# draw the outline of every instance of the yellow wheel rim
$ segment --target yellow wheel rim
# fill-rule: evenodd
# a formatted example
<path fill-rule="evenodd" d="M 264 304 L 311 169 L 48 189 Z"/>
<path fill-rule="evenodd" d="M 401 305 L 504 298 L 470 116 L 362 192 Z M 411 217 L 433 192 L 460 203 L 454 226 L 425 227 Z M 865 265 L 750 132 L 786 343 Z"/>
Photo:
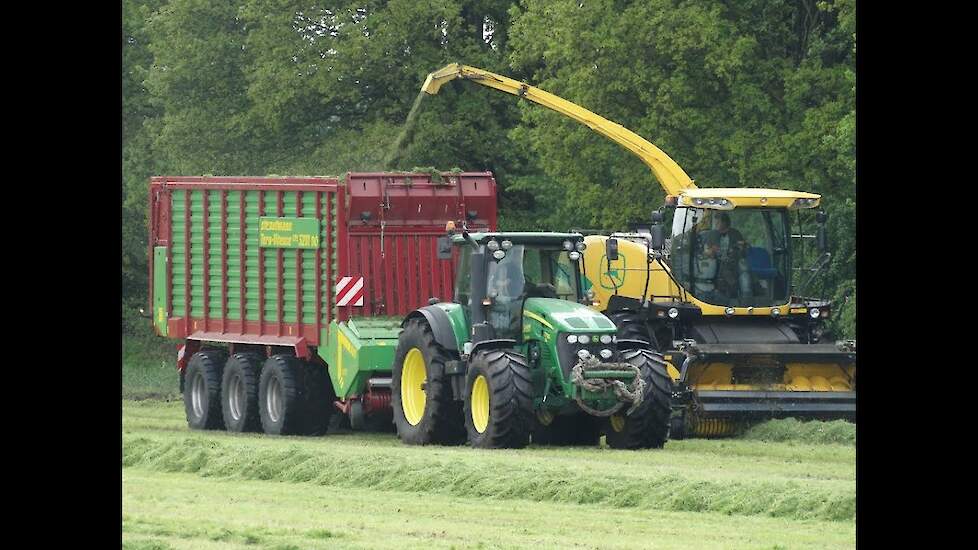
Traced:
<path fill-rule="evenodd" d="M 419 348 L 412 348 L 406 355 L 402 368 L 400 393 L 403 413 L 407 421 L 413 426 L 418 425 L 424 414 L 426 403 L 426 394 L 422 387 L 426 380 L 426 368 L 423 354 Z"/>
<path fill-rule="evenodd" d="M 479 433 L 484 433 L 489 421 L 489 390 L 486 378 L 480 374 L 475 380 L 472 387 L 470 399 L 472 421 L 475 428 Z"/>
<path fill-rule="evenodd" d="M 622 432 L 625 426 L 625 420 L 623 416 L 618 415 L 614 415 L 610 417 L 610 421 L 612 429 L 616 432 Z"/>

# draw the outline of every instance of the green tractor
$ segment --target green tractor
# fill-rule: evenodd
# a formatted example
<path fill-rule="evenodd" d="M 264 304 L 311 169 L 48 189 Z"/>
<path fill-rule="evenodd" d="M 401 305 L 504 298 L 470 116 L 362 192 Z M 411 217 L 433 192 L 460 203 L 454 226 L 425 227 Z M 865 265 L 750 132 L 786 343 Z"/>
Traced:
<path fill-rule="evenodd" d="M 667 439 L 672 383 L 662 357 L 644 341 L 617 339 L 615 323 L 589 307 L 590 299 L 582 292 L 584 240 L 580 233 L 470 233 L 464 228 L 458 234 L 450 222 L 447 235 L 439 240 L 438 259 L 455 259 L 456 282 L 454 299 L 413 310 L 403 321 L 392 369 L 392 405 L 398 437 L 406 444 L 469 444 L 481 448 L 523 448 L 530 442 L 557 445 L 597 445 L 603 432 L 609 447 L 627 449 L 661 448 Z"/>

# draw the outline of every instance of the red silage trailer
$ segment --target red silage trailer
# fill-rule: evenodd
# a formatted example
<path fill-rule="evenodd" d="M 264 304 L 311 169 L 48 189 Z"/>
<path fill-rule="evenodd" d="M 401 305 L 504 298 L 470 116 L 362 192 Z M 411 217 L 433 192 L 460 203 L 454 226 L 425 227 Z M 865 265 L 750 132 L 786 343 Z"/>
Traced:
<path fill-rule="evenodd" d="M 495 181 L 491 173 L 348 173 L 343 180 L 332 177 L 153 177 L 150 184 L 150 302 L 157 334 L 179 340 L 178 368 L 191 428 L 258 429 L 256 380 L 268 369 L 295 379 L 303 405 L 275 420 L 262 417 L 260 423 L 268 433 L 320 433 L 334 408 L 364 416 L 389 410 L 390 366 L 402 316 L 436 298 L 451 300 L 454 292 L 453 262 L 437 261 L 436 241 L 450 221 L 475 229 L 496 230 L 497 217 Z"/>

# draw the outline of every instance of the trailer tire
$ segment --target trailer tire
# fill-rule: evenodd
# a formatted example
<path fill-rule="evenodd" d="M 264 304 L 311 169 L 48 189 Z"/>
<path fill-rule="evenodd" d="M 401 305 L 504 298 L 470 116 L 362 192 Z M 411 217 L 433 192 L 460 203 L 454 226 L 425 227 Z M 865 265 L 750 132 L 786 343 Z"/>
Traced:
<path fill-rule="evenodd" d="M 535 419 L 533 403 L 533 385 L 529 366 L 522 355 L 504 350 L 491 350 L 476 353 L 470 364 L 466 378 L 465 421 L 470 445 L 479 448 L 523 448 L 528 444 Z"/>
<path fill-rule="evenodd" d="M 607 420 L 605 429 L 606 441 L 609 446 L 616 449 L 635 449 L 662 448 L 668 437 L 671 408 L 672 380 L 668 374 L 665 363 L 660 354 L 647 349 L 634 349 L 623 352 L 623 360 L 639 368 L 645 384 L 645 393 L 641 405 L 630 415 L 613 415 Z"/>
<path fill-rule="evenodd" d="M 424 319 L 415 318 L 408 321 L 400 334 L 392 369 L 392 389 L 391 402 L 397 435 L 403 443 L 415 445 L 437 444 L 448 445 L 457 445 L 465 442 L 465 432 L 461 403 L 454 398 L 450 381 L 445 374 L 445 362 L 458 358 L 437 342 L 430 327 Z M 413 390 L 413 384 L 419 384 L 419 391 Z"/>
<path fill-rule="evenodd" d="M 296 357 L 289 355 L 273 355 L 266 360 L 262 369 L 259 385 L 259 406 L 261 423 L 264 433 L 271 435 L 299 435 L 303 433 L 304 423 L 303 397 L 301 387 L 302 365 Z"/>
<path fill-rule="evenodd" d="M 224 424 L 229 432 L 258 432 L 261 428 L 258 393 L 262 362 L 262 356 L 252 353 L 236 353 L 227 360 L 223 371 L 221 400 Z"/>
<path fill-rule="evenodd" d="M 325 366 L 313 361 L 300 361 L 303 372 L 302 386 L 304 407 L 302 420 L 300 429 L 303 435 L 318 436 L 327 433 L 334 410 L 335 394 Z"/>
<path fill-rule="evenodd" d="M 219 349 L 207 349 L 195 353 L 191 358 L 185 370 L 184 399 L 186 416 L 189 428 L 201 430 L 215 430 L 224 428 L 221 400 L 221 387 L 223 370 L 226 359 L 226 352 Z"/>
<path fill-rule="evenodd" d="M 614 323 L 618 330 L 617 335 L 619 339 L 639 340 L 647 342 L 654 348 L 658 350 L 658 344 L 654 337 L 650 332 L 641 315 L 635 312 L 627 310 L 618 311 L 606 314 Z"/>

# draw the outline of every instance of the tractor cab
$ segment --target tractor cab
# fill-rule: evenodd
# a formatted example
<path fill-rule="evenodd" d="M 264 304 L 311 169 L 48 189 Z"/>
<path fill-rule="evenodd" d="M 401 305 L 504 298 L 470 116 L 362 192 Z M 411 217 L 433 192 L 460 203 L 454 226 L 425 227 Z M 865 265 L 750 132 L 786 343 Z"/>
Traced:
<path fill-rule="evenodd" d="M 473 328 L 473 343 L 490 339 L 509 339 L 521 341 L 523 317 L 538 318 L 553 309 L 568 310 L 567 306 L 553 303 L 559 301 L 581 303 L 583 298 L 580 282 L 580 260 L 585 247 L 582 234 L 572 233 L 479 233 L 469 234 L 464 232 L 451 237 L 453 244 L 459 247 L 455 302 L 461 305 L 467 321 Z M 606 332 L 611 332 L 612 326 L 601 327 Z M 583 305 L 577 307 L 587 313 Z"/>

